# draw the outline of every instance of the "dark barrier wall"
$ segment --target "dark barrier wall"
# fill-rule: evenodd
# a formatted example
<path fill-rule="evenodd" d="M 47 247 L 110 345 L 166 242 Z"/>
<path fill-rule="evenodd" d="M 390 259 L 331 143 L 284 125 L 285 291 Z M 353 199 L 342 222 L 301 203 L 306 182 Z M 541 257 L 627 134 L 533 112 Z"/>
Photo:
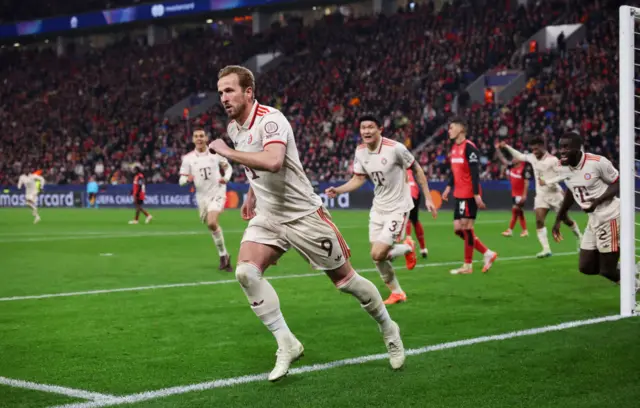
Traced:
<path fill-rule="evenodd" d="M 145 207 L 183 208 L 197 207 L 192 187 L 182 187 L 170 184 L 148 184 L 147 189 Z M 87 197 L 85 187 L 80 185 L 47 185 L 38 197 L 40 207 L 82 207 L 86 206 Z M 373 185 L 369 182 L 355 192 L 343 194 L 333 199 L 329 199 L 323 192 L 330 185 L 339 185 L 343 183 L 323 183 L 315 187 L 328 209 L 369 209 L 373 198 Z M 489 209 L 509 209 L 512 205 L 509 181 L 487 181 L 482 183 L 483 198 Z M 100 188 L 97 200 L 100 207 L 133 207 L 133 200 L 131 196 L 131 185 L 105 185 Z M 18 191 L 15 186 L 2 188 L 0 195 L 0 207 L 21 207 L 25 205 L 24 190 Z M 227 208 L 239 208 L 242 204 L 245 195 L 248 190 L 248 184 L 229 183 L 227 191 Z M 440 194 L 446 187 L 446 182 L 432 182 L 430 185 L 435 204 L 447 209 L 453 209 L 452 198 L 448 203 L 442 202 Z M 530 190 L 526 208 L 532 207 L 534 191 Z"/>

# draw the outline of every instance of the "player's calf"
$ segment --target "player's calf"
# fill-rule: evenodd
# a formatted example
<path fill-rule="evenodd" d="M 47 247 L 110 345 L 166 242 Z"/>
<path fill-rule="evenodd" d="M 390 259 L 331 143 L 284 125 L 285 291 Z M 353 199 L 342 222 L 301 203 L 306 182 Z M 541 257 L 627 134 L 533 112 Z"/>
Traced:
<path fill-rule="evenodd" d="M 595 250 L 589 250 L 581 249 L 579 257 L 579 271 L 584 274 L 589 275 L 597 275 L 600 273 L 599 256 L 598 252 Z"/>

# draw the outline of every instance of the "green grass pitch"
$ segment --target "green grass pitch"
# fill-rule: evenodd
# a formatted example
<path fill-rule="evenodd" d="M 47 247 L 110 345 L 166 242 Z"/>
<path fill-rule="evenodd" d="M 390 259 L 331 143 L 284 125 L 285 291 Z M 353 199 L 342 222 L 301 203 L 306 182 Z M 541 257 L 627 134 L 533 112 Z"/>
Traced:
<path fill-rule="evenodd" d="M 193 210 L 154 210 L 152 225 L 126 225 L 134 211 L 101 209 L 41 210 L 43 222 L 34 226 L 28 209 L 0 209 L 0 377 L 118 396 L 269 372 L 275 360 L 276 342 L 252 312 L 233 274 L 217 271 L 218 257 L 211 238 Z M 293 375 L 276 384 L 260 381 L 174 395 L 120 406 L 145 407 L 473 407 L 633 407 L 640 401 L 640 319 L 632 318 L 522 337 L 446 349 L 408 357 L 404 370 L 393 373 L 385 359 Z M 463 243 L 452 233 L 451 212 L 442 212 L 436 221 L 421 213 L 430 256 L 414 270 L 397 269 L 409 302 L 388 307 L 393 318 L 400 324 L 406 349 L 410 349 L 617 314 L 619 310 L 619 288 L 602 278 L 582 276 L 577 270 L 576 239 L 564 228 L 565 242 L 551 245 L 555 256 L 540 260 L 532 258 L 540 250 L 531 211 L 528 215 L 530 238 L 501 237 L 511 213 L 486 211 L 480 213 L 475 233 L 501 256 L 488 275 L 477 264 L 473 275 L 451 276 L 448 271 L 462 263 Z M 293 251 L 267 272 L 276 290 L 289 325 L 306 347 L 305 357 L 293 367 L 302 367 L 386 352 L 375 324 L 352 297 L 338 292 L 327 278 L 316 273 Z M 333 218 L 351 247 L 353 266 L 374 282 L 385 297 L 389 294 L 369 259 L 367 211 L 332 211 Z M 80 398 L 0 384 L 0 407 L 46 407 L 88 402 Z M 234 263 L 245 223 L 236 211 L 227 211 L 220 220 Z M 197 282 L 208 284 L 112 292 L 108 290 Z M 22 297 L 79 292 L 71 296 L 32 298 Z M 586 216 L 573 213 L 584 228 Z M 105 293 L 83 294 L 98 289 Z M 394 263 L 403 268 L 403 258 Z"/>

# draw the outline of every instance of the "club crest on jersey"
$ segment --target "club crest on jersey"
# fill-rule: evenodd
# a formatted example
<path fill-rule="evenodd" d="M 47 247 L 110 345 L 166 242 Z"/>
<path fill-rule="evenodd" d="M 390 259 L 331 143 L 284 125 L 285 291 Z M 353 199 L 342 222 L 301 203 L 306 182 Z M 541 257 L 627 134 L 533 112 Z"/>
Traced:
<path fill-rule="evenodd" d="M 381 165 L 385 165 L 387 164 L 387 160 L 386 158 L 382 158 L 381 163 L 383 164 Z"/>
<path fill-rule="evenodd" d="M 247 144 L 251 144 L 253 140 L 252 135 L 253 134 L 249 134 L 248 141 L 247 139 Z"/>
<path fill-rule="evenodd" d="M 592 176 L 591 175 L 590 173 L 585 173 L 584 175 L 584 179 L 586 180 L 590 180 Z"/>
<path fill-rule="evenodd" d="M 267 123 L 266 123 L 264 127 L 264 128 L 267 133 L 273 133 L 277 132 L 278 128 L 278 126 L 275 122 L 271 121 Z"/>

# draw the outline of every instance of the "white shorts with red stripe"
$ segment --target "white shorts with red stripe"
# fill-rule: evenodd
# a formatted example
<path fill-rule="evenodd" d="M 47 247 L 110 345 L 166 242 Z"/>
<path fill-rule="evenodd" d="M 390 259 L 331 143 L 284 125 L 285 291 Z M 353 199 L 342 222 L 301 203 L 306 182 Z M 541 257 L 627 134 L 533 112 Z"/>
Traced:
<path fill-rule="evenodd" d="M 338 229 L 332 221 L 329 212 L 321 206 L 317 211 L 298 219 L 285 223 L 279 223 L 269 220 L 265 215 L 257 215 L 250 221 L 241 242 L 252 242 L 279 247 L 285 251 L 292 247 L 298 251 L 316 270 L 335 270 L 342 266 L 350 256 L 350 249 Z"/>
<path fill-rule="evenodd" d="M 588 250 L 596 250 L 601 253 L 619 252 L 619 238 L 620 234 L 619 217 L 613 219 L 600 224 L 596 226 L 589 224 L 584 232 L 581 244 L 581 249 Z"/>
<path fill-rule="evenodd" d="M 372 209 L 370 212 L 369 223 L 369 243 L 380 242 L 391 246 L 398 242 L 402 241 L 406 235 L 406 224 L 409 213 L 381 213 Z"/>

